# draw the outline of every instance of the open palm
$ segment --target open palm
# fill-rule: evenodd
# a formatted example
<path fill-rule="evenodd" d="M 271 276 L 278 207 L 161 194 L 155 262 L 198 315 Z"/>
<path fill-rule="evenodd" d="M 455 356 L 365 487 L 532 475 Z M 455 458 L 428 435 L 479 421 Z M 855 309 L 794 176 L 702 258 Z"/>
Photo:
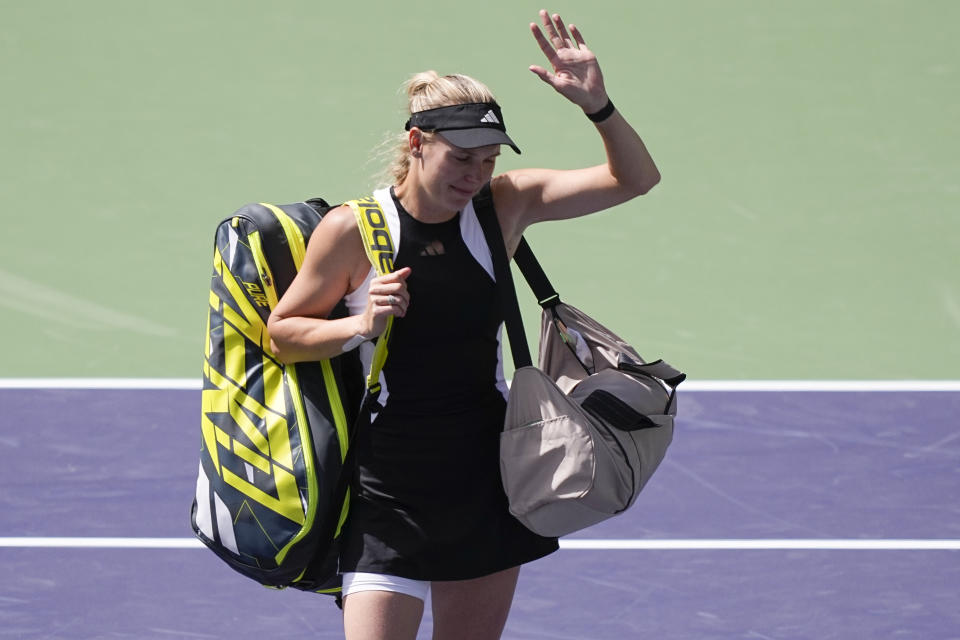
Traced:
<path fill-rule="evenodd" d="M 608 102 L 601 71 L 595 55 L 587 46 L 582 35 L 575 25 L 570 25 L 569 32 L 560 16 L 555 13 L 552 17 L 545 11 L 541 11 L 540 15 L 543 26 L 542 31 L 535 23 L 531 23 L 531 30 L 537 42 L 553 69 L 552 73 L 543 67 L 533 65 L 529 69 L 562 95 L 589 113 L 600 109 Z"/>

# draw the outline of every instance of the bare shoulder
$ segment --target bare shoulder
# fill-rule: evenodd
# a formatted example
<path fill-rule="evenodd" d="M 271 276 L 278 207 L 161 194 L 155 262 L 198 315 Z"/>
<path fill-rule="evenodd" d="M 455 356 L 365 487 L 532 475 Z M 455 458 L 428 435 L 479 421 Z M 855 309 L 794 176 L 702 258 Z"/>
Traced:
<path fill-rule="evenodd" d="M 498 217 L 508 249 L 512 252 L 526 228 L 536 220 L 536 214 L 543 206 L 543 195 L 541 170 L 533 169 L 513 170 L 496 176 L 491 181 L 491 188 Z"/>
<path fill-rule="evenodd" d="M 496 176 L 491 179 L 491 191 L 498 219 L 508 252 L 512 253 L 513 249 L 527 226 L 523 219 L 523 213 L 526 208 L 524 201 L 525 197 L 517 183 L 518 174 L 514 172 L 508 172 Z"/>
<path fill-rule="evenodd" d="M 347 204 L 342 204 L 331 209 L 323 215 L 322 219 L 315 229 L 311 238 L 311 243 L 316 237 L 322 238 L 332 237 L 338 240 L 343 240 L 356 231 L 356 223 L 353 211 Z"/>
<path fill-rule="evenodd" d="M 353 210 L 346 204 L 335 207 L 327 212 L 312 233 L 307 248 L 307 255 L 303 269 L 322 271 L 326 274 L 340 274 L 346 281 L 348 289 L 352 290 L 357 283 L 357 278 L 361 283 L 369 270 L 369 264 L 365 253 Z"/>
<path fill-rule="evenodd" d="M 522 185 L 524 181 L 522 171 L 510 171 L 494 176 L 491 180 L 491 190 L 498 213 L 513 217 L 523 211 L 524 199 L 530 196 L 523 193 Z"/>

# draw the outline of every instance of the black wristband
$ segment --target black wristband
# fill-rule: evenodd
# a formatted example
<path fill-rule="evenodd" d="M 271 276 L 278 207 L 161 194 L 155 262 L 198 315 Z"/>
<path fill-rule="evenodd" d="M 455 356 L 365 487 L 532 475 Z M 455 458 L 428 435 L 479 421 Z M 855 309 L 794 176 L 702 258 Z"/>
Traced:
<path fill-rule="evenodd" d="M 615 106 L 609 98 L 606 105 L 598 111 L 586 114 L 587 116 L 592 122 L 597 123 L 604 121 L 612 115 L 615 110 Z"/>

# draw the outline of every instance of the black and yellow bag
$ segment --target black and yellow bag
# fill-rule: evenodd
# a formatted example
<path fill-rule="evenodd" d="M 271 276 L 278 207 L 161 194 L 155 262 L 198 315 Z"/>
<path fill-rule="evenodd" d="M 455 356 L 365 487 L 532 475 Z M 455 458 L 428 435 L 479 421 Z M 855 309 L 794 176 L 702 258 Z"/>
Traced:
<path fill-rule="evenodd" d="M 291 205 L 250 204 L 221 222 L 216 230 L 203 371 L 200 468 L 190 521 L 198 538 L 235 570 L 265 585 L 278 588 L 289 587 L 340 595 L 337 560 L 341 530 L 349 510 L 349 484 L 353 471 L 351 443 L 356 429 L 368 422 L 379 392 L 379 372 L 384 362 L 392 321 L 377 343 L 366 385 L 357 349 L 323 361 L 283 365 L 272 353 L 266 324 L 270 313 L 300 268 L 311 232 L 331 207 L 321 198 Z M 370 260 L 380 276 L 393 269 L 393 246 L 383 214 L 373 197 L 347 203 L 354 209 Z M 342 317 L 348 313 L 342 300 L 329 317 Z"/>

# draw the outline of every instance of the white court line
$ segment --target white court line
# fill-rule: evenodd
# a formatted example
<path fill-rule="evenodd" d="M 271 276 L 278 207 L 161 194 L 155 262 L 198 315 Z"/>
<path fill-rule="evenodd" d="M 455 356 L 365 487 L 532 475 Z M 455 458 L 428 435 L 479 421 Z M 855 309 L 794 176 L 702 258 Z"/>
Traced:
<path fill-rule="evenodd" d="M 730 550 L 752 551 L 757 550 L 836 550 L 847 551 L 870 550 L 911 551 L 936 550 L 960 551 L 960 540 L 954 539 L 589 539 L 571 538 L 560 540 L 560 548 L 570 550 Z M 204 545 L 196 538 L 135 538 L 113 537 L 0 537 L 0 548 L 87 548 L 110 549 L 204 549 Z"/>
<path fill-rule="evenodd" d="M 768 391 L 793 392 L 819 391 L 852 392 L 933 392 L 940 391 L 951 392 L 960 391 L 960 380 L 688 380 L 679 387 L 680 392 L 697 391 L 763 392 Z M 201 390 L 201 378 L 193 378 L 0 378 L 0 389 L 72 389 Z"/>
<path fill-rule="evenodd" d="M 96 389 L 169 390 L 200 390 L 202 387 L 201 378 L 192 378 L 0 378 L 0 389 Z"/>
<path fill-rule="evenodd" d="M 104 537 L 0 537 L 0 548 L 93 548 L 116 549 L 181 549 L 206 548 L 197 538 L 148 538 Z"/>
<path fill-rule="evenodd" d="M 960 391 L 960 380 L 736 380 L 732 381 L 714 380 L 691 380 L 681 384 L 677 392 L 692 391 L 733 391 L 756 392 L 772 391 L 781 392 L 896 392 L 900 391 L 915 392 Z"/>
<path fill-rule="evenodd" d="M 561 548 L 576 550 L 901 550 L 960 550 L 960 540 L 936 539 L 678 539 L 642 540 L 565 539 L 560 541 Z"/>

